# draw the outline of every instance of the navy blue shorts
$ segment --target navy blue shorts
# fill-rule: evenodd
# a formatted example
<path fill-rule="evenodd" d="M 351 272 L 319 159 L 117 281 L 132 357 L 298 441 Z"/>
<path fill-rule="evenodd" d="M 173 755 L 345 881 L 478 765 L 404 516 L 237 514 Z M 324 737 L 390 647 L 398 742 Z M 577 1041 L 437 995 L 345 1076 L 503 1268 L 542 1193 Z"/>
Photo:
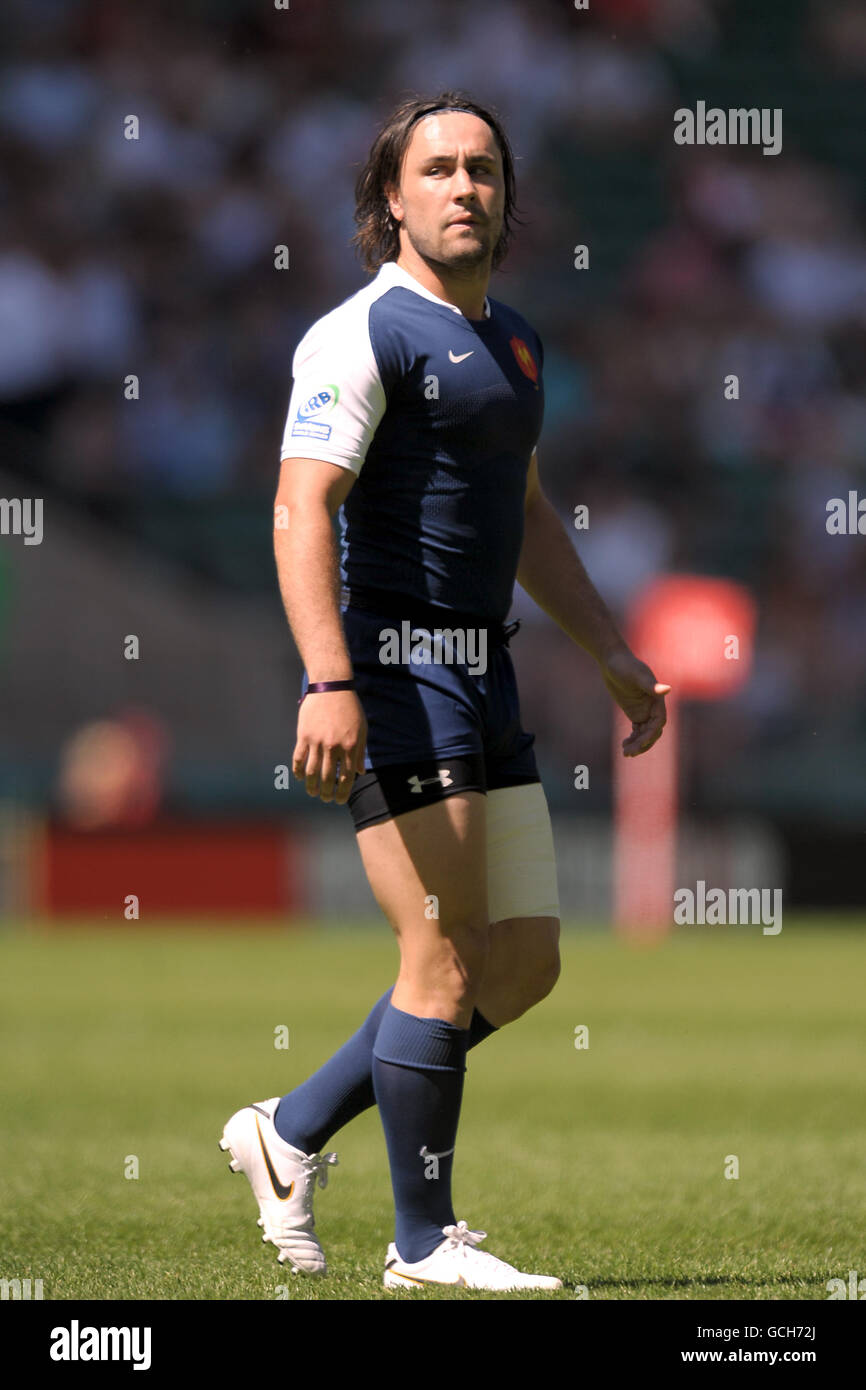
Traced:
<path fill-rule="evenodd" d="M 356 831 L 462 791 L 475 790 L 481 792 L 540 781 L 533 748 L 535 736 L 522 729 L 515 675 L 507 642 L 520 625 L 486 627 L 484 640 L 476 627 L 473 646 L 462 653 L 451 644 L 432 640 L 426 644 L 431 657 L 439 652 L 440 660 L 421 661 L 411 634 L 421 627 L 433 634 L 429 612 L 421 619 L 413 617 L 406 638 L 399 618 L 351 606 L 341 609 L 357 693 L 368 723 L 365 770 L 356 777 L 348 802 Z M 388 641 L 385 629 L 399 636 L 390 653 L 410 656 L 408 661 L 384 662 L 382 655 Z M 440 628 L 456 628 L 455 614 L 440 609 L 437 621 Z M 440 659 L 447 652 L 465 657 L 463 661 Z M 309 681 L 304 673 L 302 694 Z"/>

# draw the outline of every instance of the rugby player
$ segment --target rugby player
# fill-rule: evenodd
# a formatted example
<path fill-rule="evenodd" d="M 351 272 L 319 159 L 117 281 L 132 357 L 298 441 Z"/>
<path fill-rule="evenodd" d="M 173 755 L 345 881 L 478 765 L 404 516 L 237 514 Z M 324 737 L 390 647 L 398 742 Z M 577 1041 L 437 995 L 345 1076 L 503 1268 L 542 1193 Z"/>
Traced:
<path fill-rule="evenodd" d="M 400 967 L 396 982 L 334 1056 L 289 1094 L 242 1108 L 226 1123 L 221 1146 L 252 1183 L 264 1236 L 295 1271 L 327 1272 L 311 1209 L 315 1185 L 324 1187 L 337 1154 L 322 1152 L 331 1136 L 357 1114 L 376 1103 L 387 1143 L 397 1221 L 383 1271 L 387 1288 L 442 1284 L 494 1290 L 561 1287 L 557 1276 L 528 1274 L 479 1247 L 487 1234 L 454 1217 L 450 1186 L 468 1051 L 549 995 L 559 975 L 559 906 L 551 824 L 529 733 L 523 729 L 508 643 L 520 624 L 505 625 L 516 579 L 561 629 L 596 660 L 605 686 L 633 723 L 623 754 L 643 754 L 662 735 L 667 687 L 632 654 L 588 577 L 540 482 L 537 450 L 543 412 L 542 343 L 527 319 L 486 292 L 510 242 L 515 189 L 512 151 L 498 116 L 457 91 L 407 101 L 386 120 L 357 183 L 356 242 L 372 280 L 312 326 L 297 347 L 276 502 L 289 524 L 274 529 L 277 569 L 285 610 L 305 668 L 292 768 L 311 796 L 349 806 L 368 883 L 399 941 Z M 413 640 L 409 655 L 392 639 L 406 624 Z M 338 510 L 343 540 L 339 567 L 332 521 Z"/>

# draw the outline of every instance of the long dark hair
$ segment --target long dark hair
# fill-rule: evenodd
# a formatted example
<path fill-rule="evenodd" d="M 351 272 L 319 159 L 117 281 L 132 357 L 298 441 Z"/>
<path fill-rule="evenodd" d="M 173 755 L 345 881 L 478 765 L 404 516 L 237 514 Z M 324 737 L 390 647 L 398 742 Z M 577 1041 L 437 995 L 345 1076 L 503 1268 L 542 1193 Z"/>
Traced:
<path fill-rule="evenodd" d="M 403 159 L 416 123 L 428 115 L 441 110 L 464 110 L 474 114 L 487 123 L 495 135 L 502 157 L 505 188 L 503 226 L 491 259 L 492 269 L 497 269 L 507 253 L 512 234 L 512 222 L 520 219 L 516 216 L 514 159 L 508 138 L 498 116 L 459 91 L 446 91 L 431 99 L 409 98 L 395 108 L 380 130 L 371 148 L 367 161 L 356 182 L 354 219 L 358 228 L 352 240 L 368 272 L 375 273 L 381 265 L 396 258 L 399 252 L 399 224 L 391 214 L 385 190 L 388 185 L 398 183 Z"/>

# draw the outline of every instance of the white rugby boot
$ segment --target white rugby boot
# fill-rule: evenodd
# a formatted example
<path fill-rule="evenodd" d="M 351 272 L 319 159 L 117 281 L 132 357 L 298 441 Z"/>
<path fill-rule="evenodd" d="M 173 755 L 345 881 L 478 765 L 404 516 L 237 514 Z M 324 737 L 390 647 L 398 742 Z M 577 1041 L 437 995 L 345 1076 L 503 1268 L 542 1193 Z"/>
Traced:
<path fill-rule="evenodd" d="M 327 1271 L 326 1258 L 315 1233 L 313 1198 L 316 1182 L 323 1188 L 327 1185 L 329 1167 L 338 1163 L 337 1154 L 305 1154 L 281 1139 L 272 1122 L 281 1098 L 277 1097 L 242 1108 L 225 1125 L 219 1147 L 231 1154 L 230 1171 L 246 1173 L 261 1211 L 258 1223 L 263 1229 L 263 1242 L 270 1242 L 279 1248 L 278 1262 L 291 1264 L 292 1271 L 324 1276 Z"/>
<path fill-rule="evenodd" d="M 402 1261 L 393 1242 L 388 1246 L 383 1284 L 387 1288 L 410 1288 L 433 1284 L 443 1284 L 495 1291 L 527 1289 L 553 1289 L 562 1287 L 562 1281 L 557 1277 L 525 1274 L 491 1254 L 475 1248 L 486 1238 L 486 1232 L 469 1230 L 466 1222 L 461 1220 L 457 1225 L 443 1227 L 444 1240 L 426 1259 L 412 1264 Z"/>

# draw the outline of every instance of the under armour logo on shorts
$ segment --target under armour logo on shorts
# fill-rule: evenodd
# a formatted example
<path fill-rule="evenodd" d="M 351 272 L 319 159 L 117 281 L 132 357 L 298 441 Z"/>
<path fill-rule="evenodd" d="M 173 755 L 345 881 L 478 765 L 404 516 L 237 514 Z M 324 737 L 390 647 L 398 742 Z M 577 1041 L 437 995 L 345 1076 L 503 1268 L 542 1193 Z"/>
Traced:
<path fill-rule="evenodd" d="M 448 769 L 440 769 L 435 776 L 421 780 L 416 774 L 408 778 L 408 783 L 413 793 L 421 793 L 423 786 L 434 783 L 444 786 L 452 785 L 453 780 Z"/>

